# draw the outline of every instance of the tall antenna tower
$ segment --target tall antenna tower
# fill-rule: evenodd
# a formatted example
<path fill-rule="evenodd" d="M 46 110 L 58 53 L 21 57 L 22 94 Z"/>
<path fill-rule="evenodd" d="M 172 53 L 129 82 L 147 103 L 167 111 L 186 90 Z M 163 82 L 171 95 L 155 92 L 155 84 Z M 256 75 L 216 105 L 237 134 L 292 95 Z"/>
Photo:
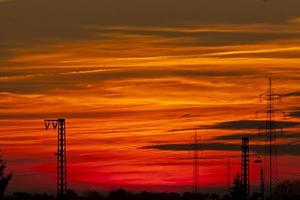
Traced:
<path fill-rule="evenodd" d="M 242 193 L 243 200 L 248 200 L 249 198 L 249 184 L 250 186 L 249 177 L 249 137 L 243 136 L 242 139 L 241 154 L 242 152 L 241 167 L 241 172 L 242 190 L 243 195 Z"/>
<path fill-rule="evenodd" d="M 282 133 L 282 128 L 277 126 L 276 123 L 275 118 L 278 113 L 282 113 L 284 117 L 285 113 L 275 107 L 275 101 L 280 101 L 282 96 L 281 94 L 277 93 L 274 92 L 272 85 L 272 79 L 270 76 L 269 81 L 268 88 L 267 92 L 263 93 L 260 96 L 261 101 L 262 99 L 266 101 L 266 108 L 261 112 L 265 113 L 266 117 L 266 124 L 264 128 L 265 132 L 265 158 L 266 160 L 268 154 L 268 161 L 269 161 L 268 165 L 268 170 L 269 191 L 270 199 L 272 200 L 273 198 L 273 190 L 272 192 L 273 186 L 273 182 L 278 180 L 278 178 L 276 174 L 275 173 L 275 178 L 274 175 L 273 170 L 277 168 L 278 167 L 273 165 L 273 159 L 275 159 L 275 165 L 276 165 L 277 155 L 276 138 L 279 129 Z M 275 172 L 277 171 L 276 169 Z"/>
<path fill-rule="evenodd" d="M 231 162 L 230 158 L 228 158 L 227 163 L 227 189 L 229 193 L 231 189 Z"/>
<path fill-rule="evenodd" d="M 45 128 L 48 130 L 51 124 L 53 128 L 58 130 L 58 136 L 57 151 L 55 154 L 57 157 L 57 198 L 60 200 L 65 200 L 66 198 L 67 184 L 67 177 L 66 156 L 66 134 L 65 123 L 65 119 L 59 119 L 55 120 L 45 120 Z"/>
<path fill-rule="evenodd" d="M 264 179 L 264 175 L 263 160 L 261 158 L 257 158 L 254 162 L 260 165 L 260 190 L 261 200 L 264 200 L 265 192 Z"/>
<path fill-rule="evenodd" d="M 194 156 L 193 171 L 194 187 L 194 192 L 196 195 L 199 191 L 199 168 L 198 151 L 198 138 L 197 129 L 195 129 L 194 138 Z"/>

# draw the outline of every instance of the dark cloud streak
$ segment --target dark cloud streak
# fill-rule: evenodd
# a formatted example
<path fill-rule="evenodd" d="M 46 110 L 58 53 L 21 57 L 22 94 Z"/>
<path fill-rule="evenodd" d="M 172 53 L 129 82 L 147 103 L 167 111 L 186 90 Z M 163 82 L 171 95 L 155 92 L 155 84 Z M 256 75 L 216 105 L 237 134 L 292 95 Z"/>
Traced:
<path fill-rule="evenodd" d="M 240 151 L 242 145 L 238 144 L 226 143 L 220 143 L 214 142 L 216 143 L 208 143 L 198 144 L 198 149 L 200 149 L 204 151 L 210 150 L 219 151 Z M 153 145 L 141 147 L 141 149 L 155 149 L 165 151 L 194 151 L 195 146 L 196 145 L 192 143 L 190 144 L 169 144 Z M 281 145 L 277 145 L 278 153 L 278 155 L 283 155 L 300 156 L 300 144 L 279 144 Z M 264 151 L 264 145 L 250 145 L 250 150 L 255 152 L 258 153 L 263 153 Z"/>
<path fill-rule="evenodd" d="M 300 1 L 288 0 L 284 1 L 276 0 L 268 2 L 231 0 L 232 1 L 206 0 L 197 1 L 191 0 L 184 1 L 178 0 L 167 0 L 163 1 L 157 0 L 125 0 L 121 1 L 103 0 L 92 0 L 88 1 L 71 0 L 67 1 L 53 0 L 17 0 L 4 2 L 0 3 L 0 26 L 2 27 L 0 35 L 0 43 L 1 57 L 11 53 L 7 53 L 16 48 L 26 48 L 34 46 L 43 45 L 65 41 L 72 41 L 91 38 L 104 38 L 109 37 L 111 33 L 103 30 L 101 32 L 101 27 L 124 26 L 157 27 L 177 27 L 204 26 L 214 24 L 274 24 L 285 23 L 291 19 L 298 18 L 300 14 L 298 9 L 300 6 Z M 195 33 L 185 34 L 178 32 L 144 32 L 142 31 L 138 34 L 157 34 L 166 37 L 181 37 L 204 38 L 204 40 L 199 41 L 197 45 L 204 45 L 215 44 L 217 40 L 225 44 L 249 41 L 256 41 L 294 37 L 294 35 L 258 33 L 254 34 L 244 33 L 240 34 L 232 33 L 207 33 L 199 34 Z M 100 29 L 94 27 L 100 27 Z"/>
<path fill-rule="evenodd" d="M 224 135 L 218 136 L 211 138 L 214 140 L 231 141 L 241 140 L 242 136 L 246 136 L 245 135 L 249 136 L 250 140 L 253 141 L 263 141 L 265 140 L 265 136 L 264 133 L 256 133 L 252 134 L 242 133 L 238 133 L 236 134 Z M 296 132 L 278 132 L 278 137 L 282 139 L 300 139 L 300 133 Z"/>
<path fill-rule="evenodd" d="M 93 84 L 109 80 L 141 79 L 161 78 L 173 76 L 176 77 L 225 77 L 246 76 L 259 74 L 262 70 L 244 70 L 240 69 L 236 70 L 209 70 L 193 69 L 189 70 L 179 69 L 146 69 L 142 70 L 136 69 L 125 69 L 117 70 L 89 73 L 73 73 L 66 74 L 69 72 L 75 72 L 77 71 L 66 71 L 66 69 L 62 69 L 50 70 L 45 69 L 40 73 L 32 73 L 24 71 L 22 72 L 11 72 L 7 71 L 0 74 L 0 83 L 5 83 L 0 85 L 0 92 L 25 93 L 48 93 L 54 90 L 60 89 L 63 90 L 68 90 L 81 89 L 85 87 L 89 84 Z M 1 80 L 1 75 L 4 77 L 8 77 L 12 78 L 16 76 L 29 75 L 33 75 L 30 77 L 18 80 Z M 89 68 L 91 69 L 84 68 L 87 72 L 96 68 Z M 111 95 L 117 95 L 116 93 Z"/>
<path fill-rule="evenodd" d="M 265 120 L 239 120 L 237 121 L 233 121 L 223 122 L 213 125 L 205 127 L 204 128 L 216 129 L 235 130 L 245 130 L 263 128 L 267 127 L 267 125 Z M 300 123 L 299 122 L 281 121 L 278 121 L 274 122 L 275 126 L 279 128 L 287 128 L 296 127 L 300 125 Z"/>

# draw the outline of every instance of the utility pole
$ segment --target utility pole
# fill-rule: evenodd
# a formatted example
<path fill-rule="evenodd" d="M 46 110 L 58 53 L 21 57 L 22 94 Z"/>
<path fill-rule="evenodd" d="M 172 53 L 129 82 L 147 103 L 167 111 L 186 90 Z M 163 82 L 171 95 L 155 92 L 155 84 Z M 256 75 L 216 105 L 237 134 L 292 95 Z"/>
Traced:
<path fill-rule="evenodd" d="M 268 169 L 269 174 L 268 175 L 270 200 L 274 199 L 273 198 L 273 183 L 275 178 L 277 182 L 278 177 L 274 178 L 273 171 L 274 166 L 273 165 L 273 157 L 275 157 L 275 161 L 277 158 L 276 140 L 277 130 L 280 129 L 282 133 L 282 128 L 281 128 L 276 125 L 276 121 L 275 118 L 277 113 L 282 113 L 285 117 L 285 113 L 275 107 L 275 101 L 280 101 L 282 96 L 281 94 L 277 93 L 274 92 L 272 85 L 272 79 L 270 76 L 269 81 L 268 88 L 267 92 L 263 93 L 260 95 L 260 99 L 264 99 L 267 103 L 266 104 L 266 109 L 265 109 L 261 112 L 266 114 L 266 124 L 264 128 L 265 132 L 265 160 L 267 156 L 268 153 L 269 164 Z M 277 166 L 274 167 L 277 168 Z"/>
<path fill-rule="evenodd" d="M 242 196 L 243 200 L 248 200 L 249 198 L 249 184 L 250 186 L 249 177 L 249 137 L 243 136 L 242 138 L 241 155 L 242 153 L 241 166 L 241 173 L 242 187 L 242 191 L 243 195 Z"/>
<path fill-rule="evenodd" d="M 230 158 L 228 158 L 227 163 L 227 189 L 229 193 L 231 189 L 231 162 Z"/>
<path fill-rule="evenodd" d="M 194 138 L 194 159 L 193 170 L 194 186 L 194 192 L 196 195 L 199 191 L 199 168 L 198 151 L 198 140 L 197 129 L 195 129 Z"/>
<path fill-rule="evenodd" d="M 57 139 L 58 139 L 57 147 L 57 151 L 55 154 L 57 157 L 57 198 L 60 200 L 66 200 L 67 182 L 67 177 L 66 156 L 66 136 L 65 119 L 58 119 L 54 120 L 50 119 L 51 120 L 45 120 L 45 128 L 48 130 L 51 124 L 53 128 L 58 130 L 58 135 Z"/>
<path fill-rule="evenodd" d="M 264 182 L 264 171 L 263 164 L 263 160 L 259 158 L 257 158 L 254 162 L 258 164 L 260 164 L 260 190 L 261 200 L 264 200 L 264 195 L 265 191 L 264 187 L 265 189 Z"/>

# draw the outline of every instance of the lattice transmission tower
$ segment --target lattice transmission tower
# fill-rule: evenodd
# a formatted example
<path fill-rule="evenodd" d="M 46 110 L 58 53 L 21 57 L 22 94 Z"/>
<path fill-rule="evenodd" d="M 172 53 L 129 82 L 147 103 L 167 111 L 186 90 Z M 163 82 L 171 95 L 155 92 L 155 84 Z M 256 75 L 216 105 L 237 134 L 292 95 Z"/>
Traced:
<path fill-rule="evenodd" d="M 261 200 L 264 200 L 265 198 L 265 188 L 264 177 L 264 173 L 263 160 L 259 157 L 254 161 L 255 163 L 260 165 L 260 192 Z"/>
<path fill-rule="evenodd" d="M 249 137 L 243 136 L 242 139 L 241 153 L 242 157 L 241 162 L 241 174 L 242 192 L 242 196 L 243 200 L 248 200 L 249 198 L 250 183 L 249 178 L 249 174 L 250 170 L 249 169 Z"/>
<path fill-rule="evenodd" d="M 198 136 L 197 129 L 195 129 L 194 136 L 194 155 L 193 170 L 193 174 L 194 188 L 194 192 L 196 195 L 199 191 L 199 166 L 198 149 Z"/>
<path fill-rule="evenodd" d="M 265 165 L 265 169 L 268 173 L 268 182 L 270 199 L 272 200 L 273 198 L 273 184 L 278 181 L 277 156 L 277 151 L 276 140 L 278 133 L 282 133 L 282 127 L 277 126 L 276 121 L 276 117 L 278 113 L 282 114 L 284 118 L 285 114 L 285 113 L 275 107 L 276 100 L 277 101 L 281 101 L 281 99 L 282 95 L 278 93 L 274 92 L 272 85 L 272 79 L 270 76 L 269 81 L 268 88 L 267 92 L 263 93 L 260 95 L 260 99 L 266 101 L 266 108 L 261 111 L 256 112 L 259 113 L 264 113 L 265 115 L 266 120 L 265 127 L 261 127 L 260 130 L 262 129 L 264 130 L 265 140 L 265 162 L 264 160 Z M 275 176 L 274 174 L 275 171 Z"/>
<path fill-rule="evenodd" d="M 53 129 L 57 129 L 58 133 L 57 140 L 58 138 L 57 147 L 57 151 L 55 154 L 57 157 L 57 198 L 60 200 L 64 200 L 66 199 L 67 185 L 67 170 L 66 161 L 67 157 L 66 148 L 66 136 L 65 119 L 58 119 L 54 120 L 50 119 L 51 120 L 45 120 L 45 129 L 49 129 L 50 125 L 52 125 Z"/>

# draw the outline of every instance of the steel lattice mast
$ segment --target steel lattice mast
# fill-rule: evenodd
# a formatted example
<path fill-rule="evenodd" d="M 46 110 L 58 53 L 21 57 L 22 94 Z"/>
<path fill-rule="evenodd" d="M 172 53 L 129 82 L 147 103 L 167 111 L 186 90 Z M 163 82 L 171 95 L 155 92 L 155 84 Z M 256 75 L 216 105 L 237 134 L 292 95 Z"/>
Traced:
<path fill-rule="evenodd" d="M 241 174 L 242 188 L 243 192 L 242 190 L 243 196 L 242 194 L 243 200 L 248 200 L 249 198 L 250 183 L 249 178 L 249 137 L 243 136 L 242 138 L 241 155 L 242 153 L 241 166 Z"/>
<path fill-rule="evenodd" d="M 231 189 L 231 162 L 230 158 L 228 158 L 227 163 L 227 189 L 229 193 Z"/>
<path fill-rule="evenodd" d="M 261 158 L 257 158 L 254 162 L 260 165 L 260 191 L 261 199 L 264 200 L 265 192 L 264 179 L 264 175 L 263 160 Z"/>
<path fill-rule="evenodd" d="M 274 92 L 272 85 L 272 79 L 270 76 L 269 81 L 268 88 L 267 92 L 260 95 L 260 99 L 264 99 L 267 103 L 266 104 L 266 109 L 262 111 L 266 116 L 266 124 L 264 128 L 265 132 L 265 160 L 267 155 L 269 160 L 268 165 L 268 170 L 269 191 L 270 199 L 272 200 L 273 198 L 273 185 L 274 177 L 273 170 L 274 166 L 273 162 L 274 156 L 276 160 L 277 153 L 276 140 L 276 136 L 278 132 L 277 130 L 280 129 L 282 133 L 282 128 L 277 126 L 275 118 L 277 113 L 282 113 L 285 117 L 285 113 L 275 107 L 275 101 L 280 101 L 282 96 L 281 94 L 277 93 Z"/>
<path fill-rule="evenodd" d="M 58 134 L 57 138 L 58 140 L 57 147 L 57 151 L 55 154 L 57 157 L 57 198 L 61 200 L 65 200 L 66 199 L 67 185 L 67 170 L 66 161 L 67 157 L 66 150 L 66 136 L 65 119 L 59 119 L 55 120 L 45 120 L 45 126 L 47 130 L 51 124 L 53 128 L 58 130 Z"/>
<path fill-rule="evenodd" d="M 199 191 L 199 168 L 198 151 L 198 138 L 197 129 L 195 129 L 194 138 L 194 161 L 193 170 L 194 186 L 194 192 L 196 195 Z"/>

